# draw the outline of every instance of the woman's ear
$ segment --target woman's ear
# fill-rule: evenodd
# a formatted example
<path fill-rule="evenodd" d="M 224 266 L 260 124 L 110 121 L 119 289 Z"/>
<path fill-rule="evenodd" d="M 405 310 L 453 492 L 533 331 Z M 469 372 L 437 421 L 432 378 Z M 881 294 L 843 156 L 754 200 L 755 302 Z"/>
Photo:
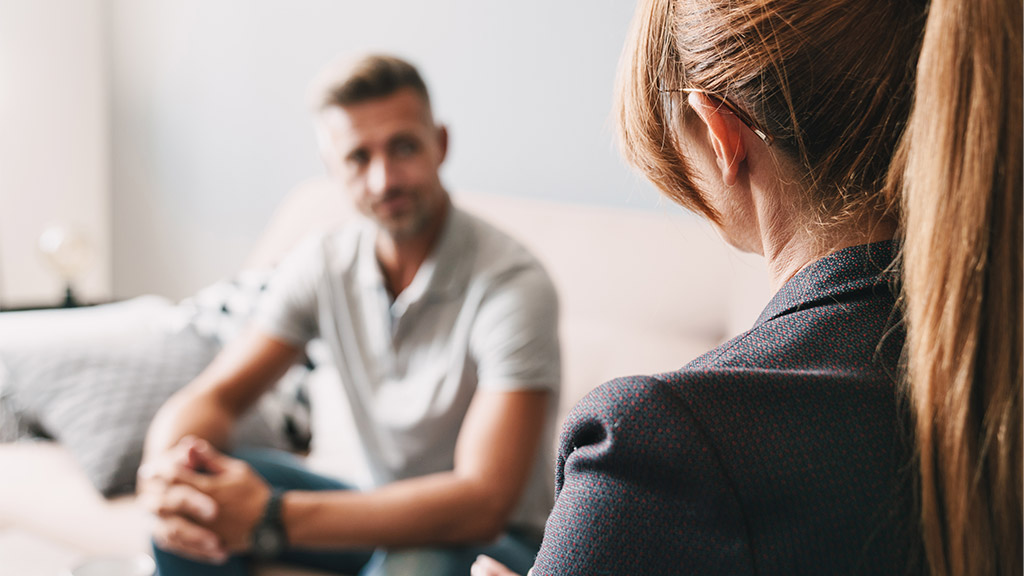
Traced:
<path fill-rule="evenodd" d="M 697 114 L 707 129 L 708 136 L 715 153 L 723 182 L 729 186 L 734 185 L 746 158 L 746 150 L 742 135 L 745 126 L 730 110 L 720 103 L 699 92 L 691 92 L 688 96 L 688 102 L 690 106 Z"/>

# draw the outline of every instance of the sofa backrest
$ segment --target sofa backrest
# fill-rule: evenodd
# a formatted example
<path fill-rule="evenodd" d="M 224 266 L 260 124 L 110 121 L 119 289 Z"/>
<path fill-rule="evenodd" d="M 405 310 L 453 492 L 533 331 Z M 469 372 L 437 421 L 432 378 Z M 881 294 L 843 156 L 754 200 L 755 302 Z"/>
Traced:
<path fill-rule="evenodd" d="M 521 240 L 545 265 L 559 292 L 563 372 L 562 416 L 587 392 L 600 383 L 619 376 L 676 370 L 702 353 L 751 326 L 768 299 L 766 271 L 760 259 L 742 255 L 727 246 L 707 224 L 689 214 L 556 202 L 536 199 L 478 194 L 461 194 L 455 201 Z"/>

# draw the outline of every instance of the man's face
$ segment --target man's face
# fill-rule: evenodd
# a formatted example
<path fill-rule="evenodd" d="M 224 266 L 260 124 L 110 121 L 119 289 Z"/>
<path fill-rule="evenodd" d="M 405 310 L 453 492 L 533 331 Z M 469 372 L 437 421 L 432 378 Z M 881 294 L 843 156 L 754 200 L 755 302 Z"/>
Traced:
<path fill-rule="evenodd" d="M 318 127 L 322 154 L 331 174 L 352 196 L 357 208 L 397 240 L 409 240 L 427 232 L 442 216 L 448 199 L 437 172 L 446 155 L 447 137 L 444 129 L 434 125 L 427 103 L 412 89 L 402 89 L 390 95 L 343 107 L 331 106 L 320 114 Z"/>

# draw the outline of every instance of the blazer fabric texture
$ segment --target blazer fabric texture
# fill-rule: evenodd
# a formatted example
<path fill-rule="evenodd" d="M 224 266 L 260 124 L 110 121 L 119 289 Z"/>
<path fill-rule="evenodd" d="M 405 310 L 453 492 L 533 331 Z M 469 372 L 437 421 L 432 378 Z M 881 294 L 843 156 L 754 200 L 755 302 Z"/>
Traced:
<path fill-rule="evenodd" d="M 562 428 L 556 474 L 556 499 L 533 575 L 658 574 L 904 574 L 915 572 L 913 532 L 910 422 L 898 388 L 900 356 L 905 337 L 895 295 L 892 241 L 846 248 L 805 267 L 780 289 L 751 329 L 672 373 L 616 379 L 599 387 L 576 405 Z"/>

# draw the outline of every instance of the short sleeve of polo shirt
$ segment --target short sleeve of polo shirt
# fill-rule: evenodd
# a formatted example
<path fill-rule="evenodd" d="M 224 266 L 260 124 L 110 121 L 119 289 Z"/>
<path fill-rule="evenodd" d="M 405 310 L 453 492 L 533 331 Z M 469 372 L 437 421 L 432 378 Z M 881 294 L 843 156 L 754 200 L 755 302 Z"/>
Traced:
<path fill-rule="evenodd" d="M 317 321 L 318 287 L 325 273 L 325 262 L 324 243 L 328 240 L 323 236 L 315 236 L 304 241 L 279 264 L 257 306 L 253 323 L 255 327 L 296 347 L 302 347 L 318 335 Z"/>
<path fill-rule="evenodd" d="M 476 361 L 479 388 L 497 390 L 533 389 L 558 392 L 560 384 L 560 353 L 558 335 L 558 305 L 556 291 L 549 277 L 539 264 L 532 262 L 507 271 L 496 278 L 491 288 L 484 297 L 470 336 L 470 352 Z"/>

